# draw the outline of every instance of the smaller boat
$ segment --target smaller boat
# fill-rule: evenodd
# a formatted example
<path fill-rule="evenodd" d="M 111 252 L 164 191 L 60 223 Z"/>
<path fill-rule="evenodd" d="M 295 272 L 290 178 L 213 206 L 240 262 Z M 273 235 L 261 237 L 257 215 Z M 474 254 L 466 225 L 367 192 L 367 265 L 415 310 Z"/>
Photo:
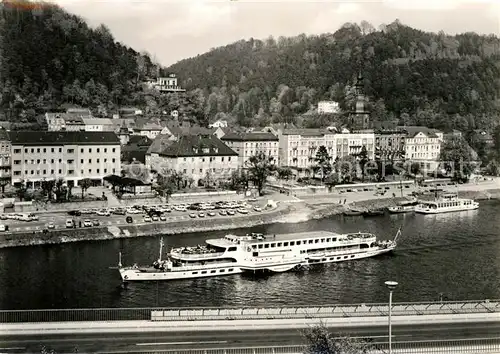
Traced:
<path fill-rule="evenodd" d="M 376 216 L 381 216 L 385 214 L 385 211 L 382 209 L 370 209 L 364 212 L 363 211 L 363 216 L 367 217 Z"/>
<path fill-rule="evenodd" d="M 392 207 L 388 207 L 388 211 L 393 214 L 402 213 L 406 213 L 415 211 L 415 207 L 420 203 L 415 199 L 415 200 L 398 203 L 398 205 Z"/>
<path fill-rule="evenodd" d="M 347 209 L 349 210 L 345 210 L 343 213 L 344 216 L 362 216 L 364 212 L 365 211 L 354 209 Z"/>

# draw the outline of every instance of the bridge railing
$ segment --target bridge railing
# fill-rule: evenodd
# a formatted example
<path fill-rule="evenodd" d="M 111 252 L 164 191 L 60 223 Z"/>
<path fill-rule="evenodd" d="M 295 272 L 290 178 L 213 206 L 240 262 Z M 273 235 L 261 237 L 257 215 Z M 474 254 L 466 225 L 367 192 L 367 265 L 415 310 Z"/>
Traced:
<path fill-rule="evenodd" d="M 0 323 L 45 322 L 90 321 L 128 321 L 132 320 L 161 321 L 211 320 L 252 319 L 277 319 L 357 317 L 388 316 L 388 303 L 383 304 L 356 304 L 313 306 L 309 307 L 290 307 L 286 308 L 270 307 L 252 308 L 248 307 L 200 308 L 103 308 L 69 309 L 15 310 L 0 310 Z M 414 303 L 394 303 L 392 309 L 392 316 L 411 315 L 491 313 L 500 312 L 500 300 L 484 300 L 480 301 L 465 301 L 459 302 L 455 301 Z"/>

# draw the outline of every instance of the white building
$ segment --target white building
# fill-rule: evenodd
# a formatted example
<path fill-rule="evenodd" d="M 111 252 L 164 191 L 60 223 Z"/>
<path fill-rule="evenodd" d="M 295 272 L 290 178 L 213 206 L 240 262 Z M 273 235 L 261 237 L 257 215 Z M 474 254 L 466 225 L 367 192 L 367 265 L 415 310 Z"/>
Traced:
<path fill-rule="evenodd" d="M 279 146 L 280 166 L 284 166 L 293 167 L 301 169 L 308 169 L 315 165 L 315 160 L 317 151 L 320 146 L 325 146 L 332 162 L 337 158 L 341 158 L 346 156 L 359 154 L 365 145 L 368 157 L 371 161 L 374 157 L 375 145 L 375 135 L 373 132 L 359 133 L 339 133 L 324 129 L 285 129 L 279 136 Z"/>
<path fill-rule="evenodd" d="M 337 113 L 341 112 L 340 111 L 339 103 L 334 101 L 319 101 L 318 104 L 317 112 L 320 114 Z"/>
<path fill-rule="evenodd" d="M 399 127 L 406 132 L 405 145 L 405 156 L 408 161 L 419 163 L 423 169 L 430 171 L 434 171 L 438 168 L 442 142 L 444 134 L 437 130 L 424 127 L 413 126 L 409 127 Z"/>
<path fill-rule="evenodd" d="M 96 132 L 109 131 L 111 132 L 115 130 L 115 124 L 112 119 L 104 118 L 82 118 L 83 122 L 85 126 L 85 131 Z"/>
<path fill-rule="evenodd" d="M 62 178 L 70 185 L 77 185 L 78 181 L 85 178 L 89 178 L 98 184 L 102 183 L 102 179 L 109 174 L 120 174 L 120 143 L 118 137 L 113 132 L 69 132 L 65 131 L 53 132 L 27 131 L 10 132 L 12 144 L 11 148 L 12 170 L 12 185 L 18 184 L 24 181 L 30 187 L 40 186 L 41 181 Z"/>
<path fill-rule="evenodd" d="M 157 144 L 153 143 L 150 147 L 146 155 L 145 164 L 148 169 L 156 171 L 160 174 L 165 175 L 172 171 L 176 171 L 188 178 L 192 178 L 196 184 L 204 184 L 207 179 L 214 183 L 223 180 L 227 180 L 231 177 L 232 173 L 238 169 L 238 154 L 227 146 L 219 139 L 213 135 L 184 135 L 175 140 L 166 140 Z"/>
<path fill-rule="evenodd" d="M 220 120 L 220 119 L 208 125 L 209 128 L 227 128 L 228 126 L 228 122 L 225 120 Z"/>
<path fill-rule="evenodd" d="M 178 80 L 175 74 L 171 74 L 167 77 L 158 77 L 156 81 L 152 80 L 148 80 L 147 83 L 148 86 L 157 90 L 164 93 L 173 92 L 185 92 L 185 89 L 182 89 L 178 84 Z"/>
<path fill-rule="evenodd" d="M 278 165 L 279 155 L 279 138 L 270 133 L 263 132 L 237 133 L 231 132 L 224 135 L 221 139 L 224 143 L 238 154 L 239 166 L 241 168 L 245 168 L 250 157 L 262 152 L 263 153 L 273 159 L 273 161 Z"/>

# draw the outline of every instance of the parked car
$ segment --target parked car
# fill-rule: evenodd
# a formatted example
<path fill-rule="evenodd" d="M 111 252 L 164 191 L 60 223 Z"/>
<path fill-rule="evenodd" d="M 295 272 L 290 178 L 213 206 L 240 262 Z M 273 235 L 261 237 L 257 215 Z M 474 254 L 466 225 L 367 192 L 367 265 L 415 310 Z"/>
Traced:
<path fill-rule="evenodd" d="M 159 221 L 159 217 L 157 215 L 153 215 L 152 217 L 152 221 Z"/>
<path fill-rule="evenodd" d="M 216 214 L 215 213 L 211 211 L 212 212 L 208 212 L 207 215 L 211 217 L 215 216 Z"/>
<path fill-rule="evenodd" d="M 227 210 L 227 214 L 230 215 L 235 215 L 235 211 L 233 210 Z"/>
<path fill-rule="evenodd" d="M 54 222 L 50 222 L 46 224 L 46 228 L 49 229 L 55 229 L 55 225 Z"/>
<path fill-rule="evenodd" d="M 160 217 L 160 221 L 166 221 L 167 219 L 165 215 L 161 215 Z"/>
<path fill-rule="evenodd" d="M 222 216 L 224 216 L 228 215 L 226 210 L 220 210 L 219 214 Z"/>
<path fill-rule="evenodd" d="M 133 220 L 131 216 L 127 216 L 126 218 L 126 222 L 129 223 L 133 223 Z"/>
<path fill-rule="evenodd" d="M 73 220 L 69 219 L 67 219 L 65 224 L 66 226 L 66 228 L 72 228 L 74 227 L 74 223 Z"/>
<path fill-rule="evenodd" d="M 70 210 L 72 211 L 68 211 L 68 215 L 73 216 L 80 216 L 81 214 L 82 213 L 78 210 Z"/>
<path fill-rule="evenodd" d="M 237 211 L 242 214 L 248 214 L 249 212 L 247 209 L 243 208 L 239 208 Z"/>
<path fill-rule="evenodd" d="M 198 217 L 203 218 L 205 217 L 205 213 L 201 212 L 198 214 Z"/>
<path fill-rule="evenodd" d="M 100 209 L 102 210 L 99 210 L 96 214 L 100 216 L 109 216 L 111 215 L 110 211 L 105 209 Z"/>
<path fill-rule="evenodd" d="M 194 218 L 196 218 L 196 214 L 195 213 L 191 213 L 190 212 L 189 217 Z"/>
<path fill-rule="evenodd" d="M 95 219 L 92 221 L 93 225 L 94 226 L 100 226 L 100 221 L 96 219 Z"/>
<path fill-rule="evenodd" d="M 257 206 L 256 205 L 253 209 L 255 210 L 253 211 L 260 212 L 262 211 L 262 208 Z"/>
<path fill-rule="evenodd" d="M 147 216 L 144 216 L 144 222 L 152 222 L 152 221 L 151 217 Z"/>
<path fill-rule="evenodd" d="M 91 221 L 91 220 L 86 219 L 85 221 L 84 219 L 83 226 L 86 227 L 92 227 L 93 225 Z"/>

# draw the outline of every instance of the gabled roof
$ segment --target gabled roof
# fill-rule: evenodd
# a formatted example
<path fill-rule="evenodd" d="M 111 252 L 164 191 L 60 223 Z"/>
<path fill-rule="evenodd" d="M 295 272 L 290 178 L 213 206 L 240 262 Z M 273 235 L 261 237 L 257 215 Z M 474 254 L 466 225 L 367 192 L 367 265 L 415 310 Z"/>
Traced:
<path fill-rule="evenodd" d="M 422 133 L 426 135 L 427 137 L 432 138 L 438 138 L 437 133 L 441 133 L 438 130 L 425 127 L 421 126 L 400 126 L 399 128 L 407 132 L 409 138 L 414 138 L 417 134 Z"/>
<path fill-rule="evenodd" d="M 17 131 L 10 134 L 12 145 L 25 145 L 29 146 L 52 145 L 119 145 L 120 143 L 119 139 L 114 132 L 86 132 L 82 131 L 78 132 L 68 131 Z"/>
<path fill-rule="evenodd" d="M 112 125 L 114 124 L 112 120 L 108 118 L 82 118 L 83 121 L 85 125 Z"/>
<path fill-rule="evenodd" d="M 284 129 L 282 134 L 285 135 L 291 135 L 312 136 L 322 136 L 326 134 L 331 134 L 331 132 L 330 132 L 325 129 L 316 129 L 310 128 L 312 129 Z"/>
<path fill-rule="evenodd" d="M 231 132 L 223 136 L 221 140 L 226 141 L 279 141 L 278 137 L 271 133 L 264 132 L 260 132 L 240 133 Z"/>
<path fill-rule="evenodd" d="M 177 140 L 163 147 L 158 153 L 160 155 L 170 157 L 180 157 L 203 156 L 237 156 L 238 154 L 227 146 L 219 139 L 213 135 L 183 135 Z"/>

